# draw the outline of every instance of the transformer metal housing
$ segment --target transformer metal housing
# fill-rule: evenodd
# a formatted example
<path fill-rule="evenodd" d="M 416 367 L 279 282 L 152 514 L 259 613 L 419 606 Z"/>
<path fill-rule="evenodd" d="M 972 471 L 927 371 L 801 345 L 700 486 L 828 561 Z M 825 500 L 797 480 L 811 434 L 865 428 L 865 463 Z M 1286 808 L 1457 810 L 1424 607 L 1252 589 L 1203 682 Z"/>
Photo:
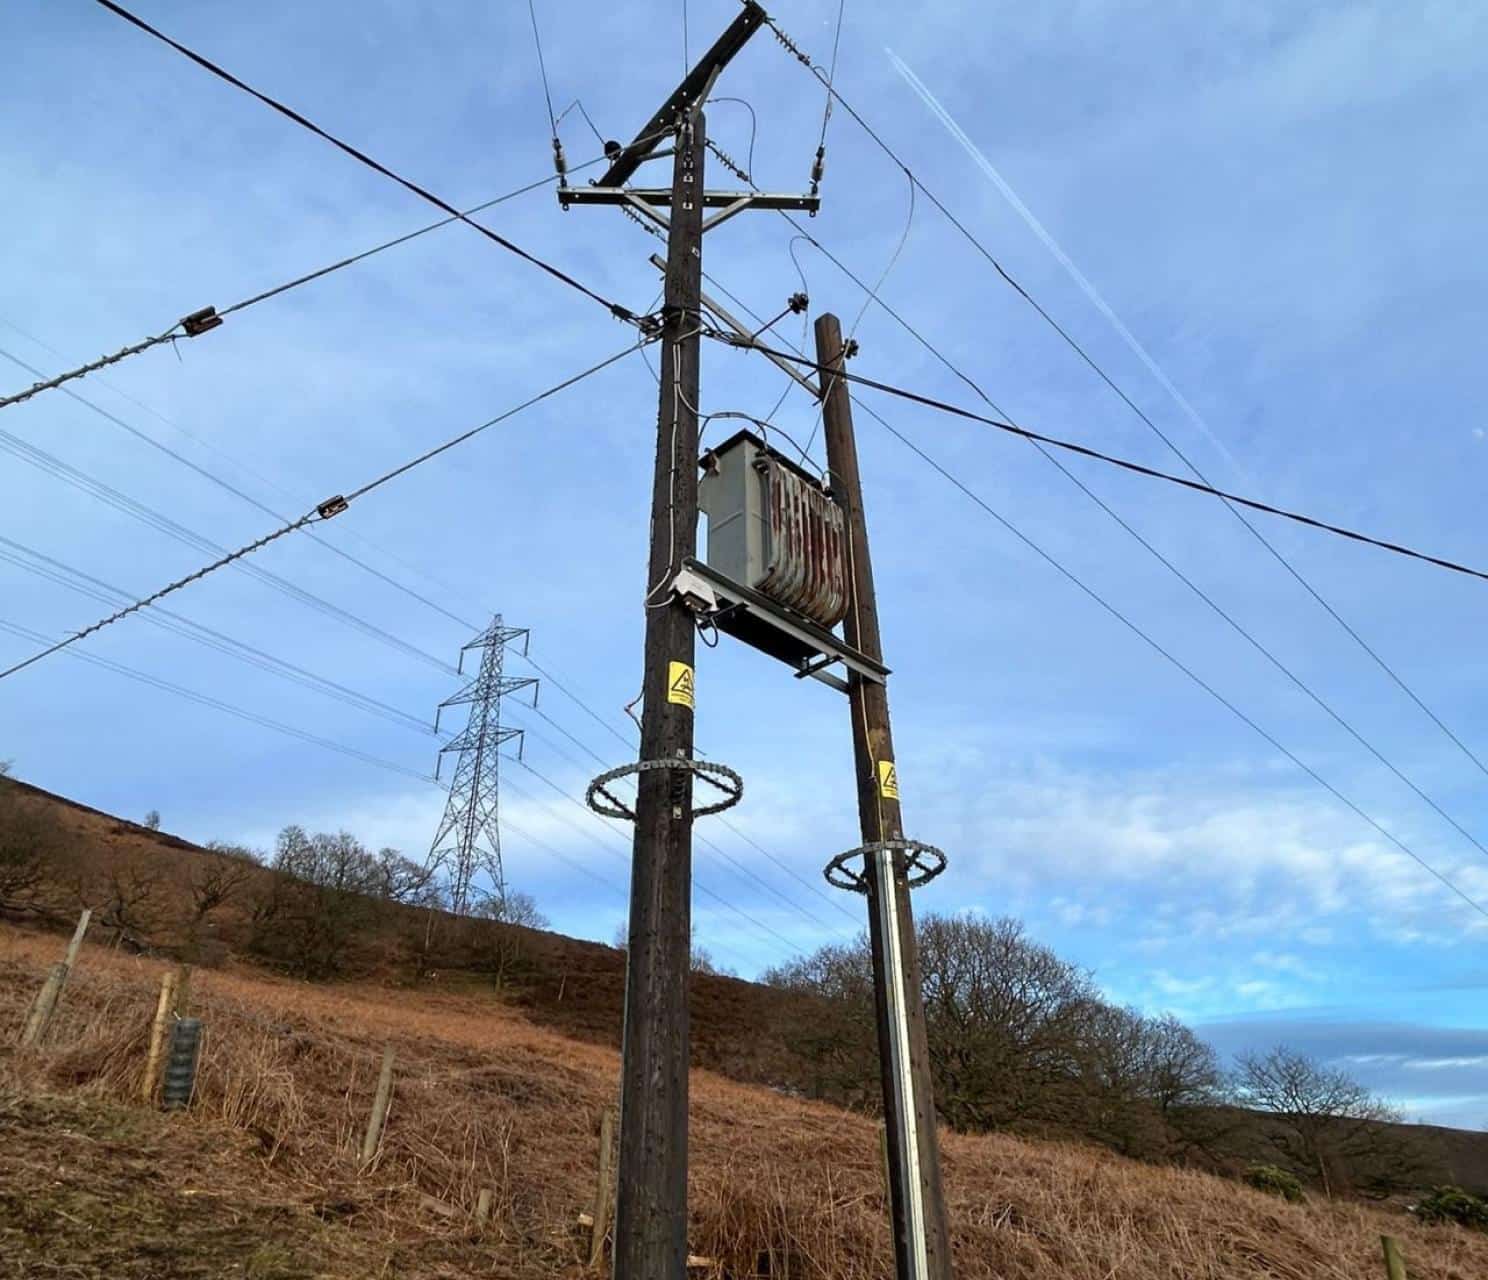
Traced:
<path fill-rule="evenodd" d="M 699 509 L 708 517 L 706 564 L 690 560 L 683 568 L 706 582 L 719 603 L 712 617 L 719 629 L 795 667 L 798 675 L 811 675 L 842 688 L 841 681 L 820 672 L 837 661 L 873 680 L 881 682 L 887 671 L 831 634 L 850 608 L 846 514 L 817 477 L 772 448 L 758 435 L 746 428 L 705 453 L 700 460 Z"/>
<path fill-rule="evenodd" d="M 816 478 L 771 448 L 755 434 L 744 429 L 703 456 L 698 505 L 708 518 L 707 559 L 708 566 L 827 629 L 841 621 L 848 609 L 845 514 Z"/>

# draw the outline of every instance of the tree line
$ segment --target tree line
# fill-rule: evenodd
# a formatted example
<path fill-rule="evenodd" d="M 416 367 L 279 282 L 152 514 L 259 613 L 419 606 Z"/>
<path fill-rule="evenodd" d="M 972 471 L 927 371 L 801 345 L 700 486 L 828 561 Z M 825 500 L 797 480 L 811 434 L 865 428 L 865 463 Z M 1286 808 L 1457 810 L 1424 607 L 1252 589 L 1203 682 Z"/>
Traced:
<path fill-rule="evenodd" d="M 49 804 L 0 782 L 0 916 L 63 923 L 85 906 L 92 909 L 96 933 L 131 951 L 160 951 L 207 964 L 222 961 L 231 948 L 295 976 L 315 980 L 350 976 L 392 963 L 421 973 L 440 968 L 471 970 L 505 983 L 536 963 L 527 938 L 509 925 L 544 928 L 547 923 L 529 894 L 479 895 L 468 919 L 450 917 L 443 888 L 430 869 L 393 848 L 370 849 L 348 831 L 311 833 L 294 824 L 282 828 L 270 852 L 214 841 L 202 849 L 158 850 L 147 846 L 99 847 L 83 853 L 57 823 Z"/>
<path fill-rule="evenodd" d="M 936 1101 L 943 1123 L 962 1131 L 1000 1130 L 1094 1142 L 1129 1157 L 1236 1171 L 1260 1160 L 1278 1165 L 1328 1193 L 1384 1194 L 1423 1182 L 1428 1154 L 1397 1126 L 1401 1116 L 1345 1074 L 1282 1046 L 1240 1059 L 1234 1071 L 1225 1070 L 1213 1048 L 1172 1015 L 1154 1016 L 1106 1001 L 1089 974 L 1028 937 L 1017 920 L 931 914 L 917 923 L 922 992 Z M 808 1068 L 807 1092 L 850 1105 L 876 1107 L 879 1091 L 871 954 L 866 935 L 767 971 L 762 982 L 813 999 L 786 1034 Z"/>

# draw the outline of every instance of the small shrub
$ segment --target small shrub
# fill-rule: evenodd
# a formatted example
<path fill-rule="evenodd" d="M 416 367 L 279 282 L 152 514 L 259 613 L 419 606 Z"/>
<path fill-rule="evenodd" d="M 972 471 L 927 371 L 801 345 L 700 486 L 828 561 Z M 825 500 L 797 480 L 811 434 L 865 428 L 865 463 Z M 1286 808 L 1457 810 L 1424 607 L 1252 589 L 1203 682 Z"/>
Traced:
<path fill-rule="evenodd" d="M 1300 1203 L 1306 1200 L 1302 1185 L 1296 1176 L 1286 1170 L 1270 1165 L 1259 1164 L 1249 1166 L 1242 1180 L 1254 1189 L 1280 1197 L 1291 1203 Z"/>
<path fill-rule="evenodd" d="M 1435 1188 L 1415 1206 L 1414 1211 L 1420 1221 L 1434 1223 L 1450 1222 L 1481 1231 L 1488 1231 L 1488 1202 L 1455 1186 L 1446 1185 Z"/>

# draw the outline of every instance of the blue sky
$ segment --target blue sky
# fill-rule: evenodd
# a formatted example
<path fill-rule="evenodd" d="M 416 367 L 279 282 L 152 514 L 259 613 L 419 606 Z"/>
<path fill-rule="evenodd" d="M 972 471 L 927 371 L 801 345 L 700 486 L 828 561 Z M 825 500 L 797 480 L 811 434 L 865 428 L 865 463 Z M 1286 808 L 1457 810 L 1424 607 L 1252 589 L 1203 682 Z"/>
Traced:
<path fill-rule="evenodd" d="M 1218 483 L 1471 562 L 1488 563 L 1480 512 L 1486 429 L 1481 232 L 1488 15 L 1472 4 L 935 5 L 906 25 L 896 5 L 849 3 L 837 83 L 897 151 L 1164 431 Z M 907 824 L 952 857 L 918 908 L 1013 913 L 1120 999 L 1193 1019 L 1226 1053 L 1283 1039 L 1347 1065 L 1419 1116 L 1477 1127 L 1488 1120 L 1487 923 L 863 415 L 859 421 Z M 49 374 L 433 220 L 429 207 L 89 3 L 19 0 L 0 15 L 5 47 L 0 350 Z M 267 531 L 270 518 L 122 430 L 102 409 L 278 510 L 299 512 L 621 348 L 628 333 L 603 312 L 462 227 L 449 227 L 246 312 L 207 336 L 117 366 L 62 391 L 2 412 L 0 428 L 219 543 L 235 545 Z M 366 498 L 320 535 L 477 624 L 497 609 L 532 632 L 532 656 L 620 731 L 639 680 L 645 523 L 656 415 L 653 374 L 633 357 Z M 473 205 L 548 173 L 549 135 L 525 5 L 184 5 L 140 2 L 142 15 L 458 205 Z M 434 788 L 58 655 L 0 686 L 0 751 L 27 780 L 192 837 L 266 844 L 290 821 L 424 854 L 444 799 Z M 891 402 L 873 403 L 891 422 L 1464 891 L 1488 904 L 1488 861 L 1025 443 Z M 853 930 L 860 903 L 805 889 L 753 844 L 813 883 L 827 856 L 856 842 L 846 709 L 839 695 L 727 643 L 699 658 L 698 742 L 746 775 L 747 800 L 698 852 L 698 938 L 744 974 Z M 1074 461 L 1070 469 L 1480 841 L 1488 842 L 1483 774 L 1240 525 L 1216 503 Z M 922 198 L 881 296 L 1019 421 L 1169 468 L 1175 459 Z M 1287 526 L 1265 535 L 1469 748 L 1488 759 L 1482 585 Z M 627 838 L 573 806 L 597 764 L 549 724 L 517 710 L 534 770 L 506 769 L 507 870 L 565 932 L 608 940 L 623 915 Z M 174 597 L 176 611 L 421 718 L 458 686 L 454 676 L 228 570 Z M 678 5 L 538 5 L 556 107 L 579 97 L 605 136 L 630 137 L 683 69 Z M 421 772 L 437 742 L 132 619 L 84 642 L 83 649 Z M 7 453 L 0 477 L 4 535 L 134 594 L 198 567 L 204 555 Z M 639 311 L 655 297 L 654 240 L 610 210 L 561 211 L 543 189 L 491 211 L 488 224 Z M 807 228 L 864 280 L 877 280 L 906 227 L 906 178 L 839 110 L 830 125 L 824 211 Z M 765 33 L 731 65 L 718 92 L 747 98 L 758 113 L 755 174 L 767 189 L 803 189 L 822 116 L 821 87 Z M 460 626 L 307 540 L 288 538 L 260 554 L 259 565 L 447 662 L 467 637 Z M 708 236 L 708 272 L 771 316 L 800 284 L 781 217 L 755 212 Z M 895 69 L 890 49 L 910 66 L 1195 409 L 1188 415 Z M 861 319 L 859 371 L 972 405 L 971 393 L 881 310 Z M 57 635 L 105 612 L 97 602 L 0 562 L 0 620 Z M 704 409 L 767 412 L 784 386 L 770 366 L 712 346 L 704 352 Z M 814 305 L 853 322 L 864 295 L 808 244 L 794 244 Z M 622 742 L 551 686 L 541 708 L 608 764 L 626 758 Z M 777 14 L 806 49 L 828 56 L 836 5 L 810 0 Z M 715 103 L 709 131 L 742 162 L 751 136 L 743 107 Z M 691 0 L 693 51 L 734 15 L 732 0 Z M 775 421 L 800 439 L 812 431 L 812 405 L 794 391 Z M 562 124 L 572 164 L 599 149 L 575 111 Z M 34 377 L 0 358 L 0 390 Z M 23 657 L 30 643 L 0 634 L 0 659 Z"/>

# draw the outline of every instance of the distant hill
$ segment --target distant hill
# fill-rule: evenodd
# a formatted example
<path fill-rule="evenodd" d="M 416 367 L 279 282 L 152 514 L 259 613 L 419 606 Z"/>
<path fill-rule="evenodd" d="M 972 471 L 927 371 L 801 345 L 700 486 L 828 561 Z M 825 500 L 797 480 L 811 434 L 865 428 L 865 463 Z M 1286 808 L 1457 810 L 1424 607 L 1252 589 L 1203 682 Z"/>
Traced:
<path fill-rule="evenodd" d="M 504 937 L 501 958 L 513 961 L 501 976 L 503 1001 L 537 1025 L 573 1039 L 614 1049 L 620 1044 L 625 976 L 625 954 L 615 948 L 546 931 L 437 916 L 431 952 L 424 945 L 430 935 L 428 911 L 384 902 L 370 919 L 348 965 L 347 977 L 453 995 L 477 992 L 492 985 L 490 949 L 480 938 Z M 39 910 L 28 914 L 38 924 L 58 931 L 70 927 L 83 895 L 96 904 L 108 897 L 119 877 L 143 867 L 158 879 L 148 917 L 157 925 L 148 938 L 111 931 L 104 911 L 94 934 L 167 958 L 192 958 L 210 965 L 255 961 L 246 949 L 251 927 L 249 897 L 240 896 L 212 914 L 208 930 L 189 926 L 193 875 L 221 855 L 166 832 L 152 829 L 14 779 L 0 779 L 0 826 L 19 811 L 57 834 L 56 854 L 70 863 Z M 816 1072 L 794 1046 L 821 1014 L 816 1000 L 736 978 L 696 973 L 691 978 L 692 1064 L 744 1083 L 764 1084 L 800 1096 L 812 1095 Z M 1430 1181 L 1447 1181 L 1488 1193 L 1488 1134 L 1430 1126 L 1399 1126 L 1421 1140 L 1430 1156 Z M 263 888 L 277 873 L 255 865 L 246 871 Z M 871 1092 L 834 1101 L 872 1108 L 877 1101 Z"/>

